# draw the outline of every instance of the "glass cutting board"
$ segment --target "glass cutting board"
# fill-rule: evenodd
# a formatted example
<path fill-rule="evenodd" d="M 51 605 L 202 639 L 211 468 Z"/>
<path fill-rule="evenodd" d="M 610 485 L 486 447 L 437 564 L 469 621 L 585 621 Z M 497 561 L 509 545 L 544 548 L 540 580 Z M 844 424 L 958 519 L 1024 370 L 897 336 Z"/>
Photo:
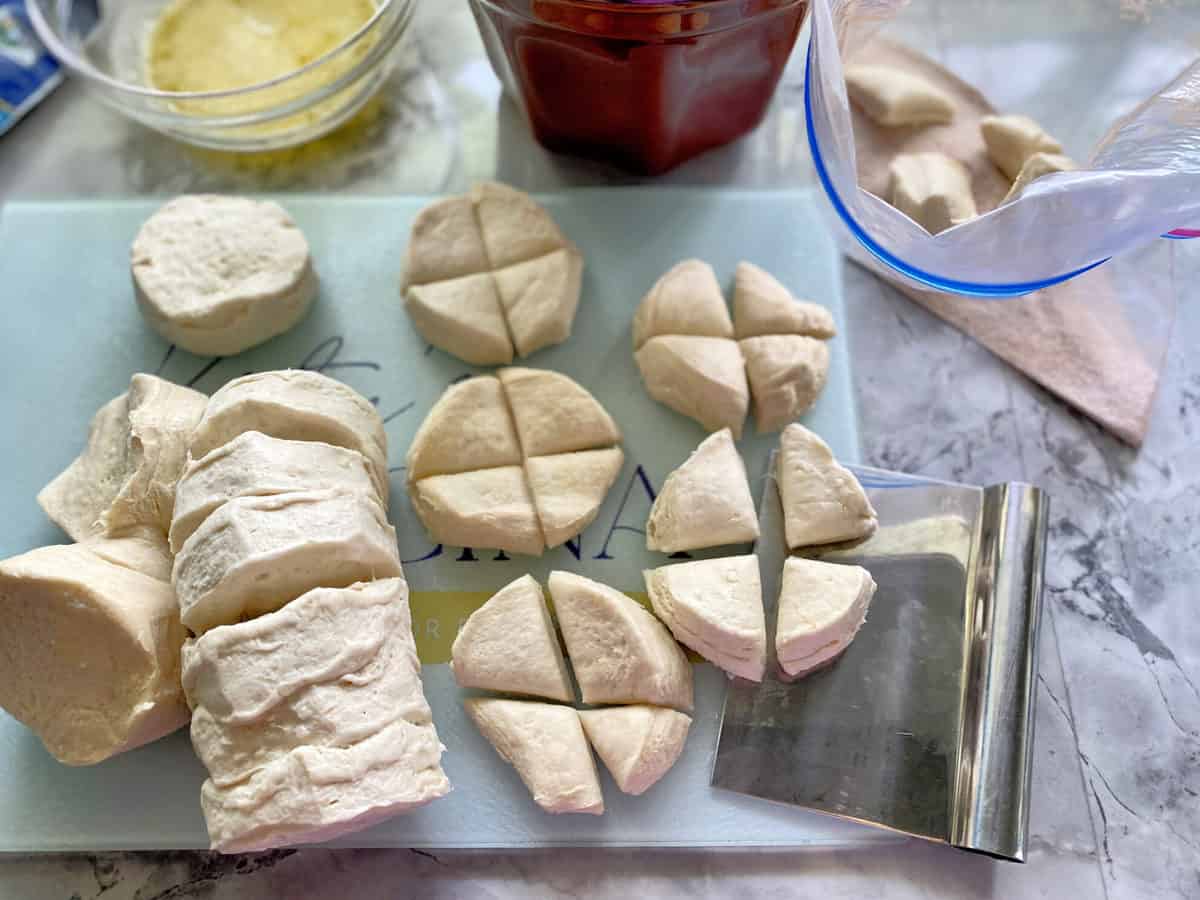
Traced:
<path fill-rule="evenodd" d="M 403 312 L 398 286 L 403 249 L 412 218 L 428 197 L 281 197 L 308 236 L 323 288 L 311 316 L 290 333 L 232 359 L 204 359 L 174 350 L 144 325 L 134 305 L 128 269 L 129 243 L 158 200 L 10 203 L 0 219 L 0 273 L 5 321 L 0 336 L 0 507 L 0 558 L 65 539 L 36 506 L 35 493 L 79 452 L 93 411 L 126 388 L 131 373 L 147 370 L 207 392 L 248 371 L 305 366 L 346 381 L 376 402 L 387 423 L 392 465 L 392 515 L 413 594 L 414 621 L 429 700 L 447 752 L 443 762 L 455 789 L 449 797 L 338 842 L 342 846 L 452 848 L 567 846 L 831 846 L 889 840 L 872 829 L 714 789 L 708 785 L 726 681 L 714 667 L 697 664 L 696 718 L 681 762 L 644 797 L 626 797 L 604 772 L 605 816 L 548 816 L 536 808 L 518 779 L 468 723 L 446 661 L 457 624 L 495 590 L 527 570 L 543 581 L 553 567 L 576 571 L 632 593 L 643 591 L 641 569 L 666 562 L 645 550 L 642 530 L 655 490 L 704 436 L 700 426 L 653 402 L 643 390 L 632 356 L 630 322 L 637 303 L 659 274 L 690 255 L 710 261 L 730 291 L 734 268 L 741 258 L 761 264 L 801 296 L 828 305 L 839 324 L 827 388 L 804 422 L 822 434 L 842 459 L 856 460 L 858 448 L 838 254 L 808 193 L 593 188 L 541 198 L 586 258 L 582 300 L 571 340 L 519 363 L 565 371 L 595 393 L 624 431 L 625 467 L 594 523 L 580 538 L 535 560 L 432 546 L 408 505 L 402 468 L 405 449 L 424 415 L 449 382 L 477 370 L 424 344 Z M 204 774 L 183 732 L 95 767 L 74 769 L 56 764 L 31 734 L 0 711 L 0 851 L 202 848 L 208 845 L 197 797 Z M 776 437 L 755 435 L 751 420 L 740 446 L 756 483 Z"/>

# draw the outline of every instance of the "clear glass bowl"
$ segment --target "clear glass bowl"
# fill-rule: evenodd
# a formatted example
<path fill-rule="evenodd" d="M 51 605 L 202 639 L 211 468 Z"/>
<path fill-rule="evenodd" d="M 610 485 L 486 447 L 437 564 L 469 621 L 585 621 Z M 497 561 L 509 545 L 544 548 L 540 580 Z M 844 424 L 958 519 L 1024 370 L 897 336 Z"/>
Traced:
<path fill-rule="evenodd" d="M 40 39 L 70 72 L 82 79 L 93 94 L 118 112 L 153 129 L 190 144 L 232 151 L 257 151 L 292 146 L 323 135 L 349 119 L 383 83 L 400 40 L 411 22 L 415 0 L 381 0 L 373 17 L 338 46 L 295 72 L 245 88 L 199 92 L 174 92 L 155 89 L 146 83 L 145 58 L 153 25 L 170 0 L 132 0 L 108 5 L 100 22 L 84 40 L 80 35 L 80 20 L 94 15 L 95 3 L 73 3 L 68 0 L 27 0 L 28 13 Z"/>

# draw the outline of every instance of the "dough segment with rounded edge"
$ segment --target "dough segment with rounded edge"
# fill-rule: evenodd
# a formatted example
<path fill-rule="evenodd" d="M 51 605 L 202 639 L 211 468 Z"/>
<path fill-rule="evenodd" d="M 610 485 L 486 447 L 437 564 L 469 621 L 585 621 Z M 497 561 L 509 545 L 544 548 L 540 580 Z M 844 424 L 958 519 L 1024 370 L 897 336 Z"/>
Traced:
<path fill-rule="evenodd" d="M 834 319 L 828 309 L 816 303 L 799 300 L 777 279 L 760 267 L 743 260 L 736 267 L 733 305 L 735 336 L 740 340 L 761 335 L 794 334 L 827 340 L 837 335 Z"/>
<path fill-rule="evenodd" d="M 848 99 L 879 125 L 891 127 L 945 124 L 954 120 L 955 106 L 951 98 L 936 86 L 913 73 L 889 66 L 864 64 L 847 66 L 844 70 Z"/>
<path fill-rule="evenodd" d="M 740 438 L 749 403 L 749 391 L 742 354 L 737 343 L 731 339 L 680 335 L 664 335 L 651 338 L 636 352 L 635 357 L 648 392 L 658 402 L 698 422 L 709 432 L 729 428 L 735 438 Z"/>
<path fill-rule="evenodd" d="M 426 284 L 410 286 L 405 293 L 404 305 L 416 329 L 432 344 L 471 364 L 480 366 L 506 364 L 513 360 L 514 350 L 495 280 L 486 272 Z"/>
<path fill-rule="evenodd" d="M 691 667 L 681 649 L 661 622 L 634 600 L 611 587 L 575 574 L 562 571 L 551 571 L 548 585 L 584 704 L 644 703 L 691 712 L 693 705 L 693 681 Z"/>
<path fill-rule="evenodd" d="M 514 420 L 523 453 L 526 457 L 543 456 L 600 448 L 621 443 L 621 433 L 614 421 L 593 395 L 568 376 L 550 370 L 516 367 L 508 367 L 497 372 Z"/>
<path fill-rule="evenodd" d="M 1018 196 L 1033 182 L 1047 175 L 1061 172 L 1074 171 L 1077 167 L 1076 163 L 1066 155 L 1041 152 L 1036 152 L 1029 156 L 1023 164 L 1010 189 L 1001 202 L 1005 203 Z"/>
<path fill-rule="evenodd" d="M 190 461 L 176 487 L 175 512 L 169 533 L 172 551 L 178 553 L 187 539 L 222 504 L 241 497 L 268 496 L 307 490 L 341 489 L 375 497 L 376 491 L 372 469 L 364 456 L 356 451 L 316 441 L 292 441 L 271 437 L 256 431 L 247 431 L 201 457 Z"/>
<path fill-rule="evenodd" d="M 896 155 L 889 167 L 889 202 L 933 235 L 976 217 L 977 211 L 968 171 L 960 162 L 943 153 L 927 152 Z"/>
<path fill-rule="evenodd" d="M 766 656 L 766 628 L 757 555 L 751 554 L 734 557 L 700 560 L 664 566 L 643 573 L 655 614 L 666 624 L 677 639 L 729 673 L 758 682 L 764 677 Z"/>
<path fill-rule="evenodd" d="M 196 634 L 247 617 L 275 611 L 300 595 L 316 587 L 342 587 L 355 582 L 402 575 L 395 533 L 374 495 L 335 489 L 294 492 L 261 497 L 253 496 L 231 499 L 210 515 L 184 543 L 174 562 L 173 578 L 183 623 Z"/>
<path fill-rule="evenodd" d="M 443 543 L 537 555 L 576 536 L 592 522 L 621 469 L 620 432 L 612 418 L 588 391 L 563 374 L 546 370 L 512 367 L 452 384 L 435 403 L 418 430 L 408 455 L 408 487 L 415 511 L 433 540 Z"/>
<path fill-rule="evenodd" d="M 580 534 L 594 519 L 607 494 L 620 472 L 625 456 L 619 446 L 597 450 L 581 451 L 529 458 L 525 462 L 525 472 L 547 547 L 555 547 Z"/>
<path fill-rule="evenodd" d="M 990 159 L 1010 180 L 1016 180 L 1027 161 L 1036 153 L 1060 154 L 1064 151 L 1061 143 L 1046 132 L 1039 123 L 1028 116 L 1017 114 L 983 116 L 980 120 L 980 131 Z"/>
<path fill-rule="evenodd" d="M 527 194 L 505 185 L 488 182 L 476 186 L 468 195 L 440 199 L 418 212 L 408 244 L 402 287 L 406 307 L 416 329 L 430 344 L 477 366 L 510 363 L 515 353 L 524 356 L 569 339 L 581 292 L 583 256 L 566 238 L 547 211 Z"/>
<path fill-rule="evenodd" d="M 134 374 L 128 391 L 102 406 L 90 423 L 86 448 L 72 464 L 39 492 L 37 499 L 47 516 L 78 542 L 103 534 L 113 535 L 138 526 L 149 526 L 165 536 L 171 522 L 177 480 L 185 467 L 189 436 L 204 412 L 207 399 L 203 394 L 148 374 Z"/>
<path fill-rule="evenodd" d="M 6 625 L 0 631 L 0 705 L 34 732 L 54 758 L 67 765 L 90 765 L 158 739 L 187 723 L 188 711 L 180 684 L 180 649 L 185 636 L 174 591 L 162 575 L 161 559 L 167 557 L 161 534 L 143 537 L 43 547 L 0 562 L 0 613 Z M 158 541 L 159 548 L 131 546 L 130 541 Z"/>
<path fill-rule="evenodd" d="M 541 702 L 487 697 L 465 699 L 464 704 L 468 716 L 501 757 L 514 767 L 538 806 L 551 814 L 571 813 L 604 814 L 604 804 L 595 764 L 577 712 L 574 708 Z"/>
<path fill-rule="evenodd" d="M 781 433 L 776 475 L 783 512 L 786 541 L 790 549 L 813 545 L 856 540 L 873 535 L 878 525 L 876 514 L 855 475 L 837 462 L 827 444 L 817 434 L 794 422 Z"/>
<path fill-rule="evenodd" d="M 876 585 L 869 572 L 861 567 L 790 557 L 784 563 L 777 612 L 776 655 L 783 672 L 791 678 L 799 677 L 830 662 L 844 651 L 864 623 Z"/>
<path fill-rule="evenodd" d="M 434 541 L 455 546 L 493 549 L 539 557 L 546 546 L 532 497 L 521 466 L 506 466 L 428 477 L 409 484 L 409 490 L 415 512 Z"/>
<path fill-rule="evenodd" d="M 435 403 L 415 434 L 406 456 L 406 477 L 411 481 L 434 475 L 458 473 L 478 469 L 519 465 L 524 456 L 508 409 L 500 380 L 492 375 L 469 378 L 449 386 Z"/>
<path fill-rule="evenodd" d="M 740 343 L 753 402 L 756 430 L 760 433 L 777 431 L 798 418 L 814 406 L 827 382 L 830 359 L 829 348 L 823 340 L 796 334 L 772 334 L 743 339 Z"/>
<path fill-rule="evenodd" d="M 733 338 L 734 331 L 720 286 L 711 265 L 698 259 L 689 259 L 679 262 L 659 278 L 642 300 L 635 314 L 632 327 L 634 351 L 640 349 L 649 339 L 657 336 L 677 334 L 725 338 Z"/>
<path fill-rule="evenodd" d="M 708 436 L 680 466 L 668 475 L 650 510 L 646 528 L 646 549 L 668 553 L 733 544 L 748 543 L 757 539 L 760 531 L 745 465 L 734 444 L 730 430 L 725 428 Z"/>
<path fill-rule="evenodd" d="M 622 792 L 632 795 L 640 795 L 654 785 L 671 769 L 682 753 L 691 723 L 691 717 L 672 709 L 643 705 L 629 705 L 579 711 L 579 716 L 588 739 Z"/>
<path fill-rule="evenodd" d="M 143 224 L 132 245 L 131 265 L 137 303 L 148 323 L 170 342 L 197 355 L 222 356 L 237 354 L 290 329 L 306 315 L 317 293 L 317 277 L 312 265 L 307 241 L 287 212 L 275 202 L 223 195 L 184 195 L 167 202 Z"/>
<path fill-rule="evenodd" d="M 317 441 L 357 451 L 368 460 L 381 505 L 387 508 L 389 496 L 387 438 L 382 419 L 372 404 L 350 387 L 318 372 L 298 368 L 250 374 L 230 381 L 213 394 L 191 437 L 190 456 L 197 459 L 248 431 L 257 431 L 275 438 L 300 441 Z"/>
<path fill-rule="evenodd" d="M 459 630 L 451 649 L 451 668 L 458 686 L 571 702 L 575 699 L 556 632 L 540 586 L 528 573 L 503 587 L 471 615 Z"/>

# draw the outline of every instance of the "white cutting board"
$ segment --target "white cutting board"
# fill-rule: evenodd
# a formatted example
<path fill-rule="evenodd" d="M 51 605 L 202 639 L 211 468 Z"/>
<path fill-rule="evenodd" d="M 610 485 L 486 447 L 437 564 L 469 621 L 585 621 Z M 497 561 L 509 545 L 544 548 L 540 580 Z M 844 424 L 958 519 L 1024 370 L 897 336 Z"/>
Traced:
<path fill-rule="evenodd" d="M 424 198 L 283 197 L 310 241 L 323 288 L 313 314 L 292 332 L 238 357 L 215 361 L 175 352 L 144 326 L 133 301 L 127 268 L 130 239 L 158 202 L 145 200 L 9 204 L 0 219 L 0 474 L 0 558 L 66 539 L 37 508 L 34 494 L 79 452 L 93 411 L 126 388 L 131 373 L 148 370 L 208 392 L 245 372 L 305 365 L 342 379 L 373 399 L 388 422 L 392 467 L 392 517 L 414 597 L 414 619 L 423 653 L 425 686 L 446 751 L 443 763 L 455 789 L 451 796 L 337 843 L 362 847 L 526 847 L 556 845 L 792 846 L 864 843 L 888 838 L 861 826 L 712 789 L 708 784 L 726 681 L 711 665 L 697 665 L 696 717 L 682 760 L 642 798 L 624 797 L 604 773 L 605 816 L 546 816 L 535 807 L 512 769 L 502 762 L 466 719 L 448 665 L 427 660 L 442 657 L 465 608 L 461 591 L 491 592 L 527 570 L 543 581 L 551 568 L 571 569 L 627 591 L 642 591 L 641 570 L 666 560 L 644 550 L 643 528 L 653 492 L 704 436 L 700 426 L 652 402 L 642 389 L 631 352 L 629 326 L 637 302 L 661 272 L 679 259 L 695 255 L 712 263 L 727 286 L 739 259 L 761 263 L 797 293 L 829 306 L 843 331 L 833 342 L 829 385 L 805 422 L 824 436 L 841 459 L 856 460 L 858 448 L 838 257 L 809 194 L 599 188 L 542 198 L 587 260 L 582 300 L 571 341 L 522 362 L 565 372 L 593 391 L 625 432 L 626 467 L 595 522 L 572 547 L 559 548 L 538 559 L 495 560 L 495 552 L 435 551 L 408 506 L 401 468 L 410 437 L 444 386 L 473 368 L 423 344 L 402 310 L 397 282 L 406 234 Z M 31 734 L 0 711 L 0 851 L 41 851 L 202 848 L 208 845 L 197 798 L 204 771 L 191 751 L 185 731 L 92 768 L 72 769 L 55 763 Z M 757 482 L 774 436 L 758 437 L 750 423 L 741 447 Z"/>

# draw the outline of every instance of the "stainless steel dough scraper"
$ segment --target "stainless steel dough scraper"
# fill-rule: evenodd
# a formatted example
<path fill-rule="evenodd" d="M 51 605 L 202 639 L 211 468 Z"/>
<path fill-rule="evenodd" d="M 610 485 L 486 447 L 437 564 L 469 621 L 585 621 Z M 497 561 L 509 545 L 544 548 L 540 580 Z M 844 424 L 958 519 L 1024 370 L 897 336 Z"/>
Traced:
<path fill-rule="evenodd" d="M 716 787 L 839 816 L 1011 860 L 1023 861 L 1026 849 L 1039 624 L 1049 499 L 1037 487 L 1012 483 L 979 488 L 859 467 L 855 471 L 880 516 L 874 537 L 852 548 L 809 553 L 811 557 L 865 566 L 879 585 L 866 622 L 846 652 L 831 666 L 789 685 L 780 680 L 773 659 L 763 684 L 732 680 L 727 695 L 712 776 Z M 760 515 L 761 537 L 758 546 L 770 649 L 774 646 L 774 611 L 786 549 L 778 491 L 772 474 L 767 475 Z"/>

